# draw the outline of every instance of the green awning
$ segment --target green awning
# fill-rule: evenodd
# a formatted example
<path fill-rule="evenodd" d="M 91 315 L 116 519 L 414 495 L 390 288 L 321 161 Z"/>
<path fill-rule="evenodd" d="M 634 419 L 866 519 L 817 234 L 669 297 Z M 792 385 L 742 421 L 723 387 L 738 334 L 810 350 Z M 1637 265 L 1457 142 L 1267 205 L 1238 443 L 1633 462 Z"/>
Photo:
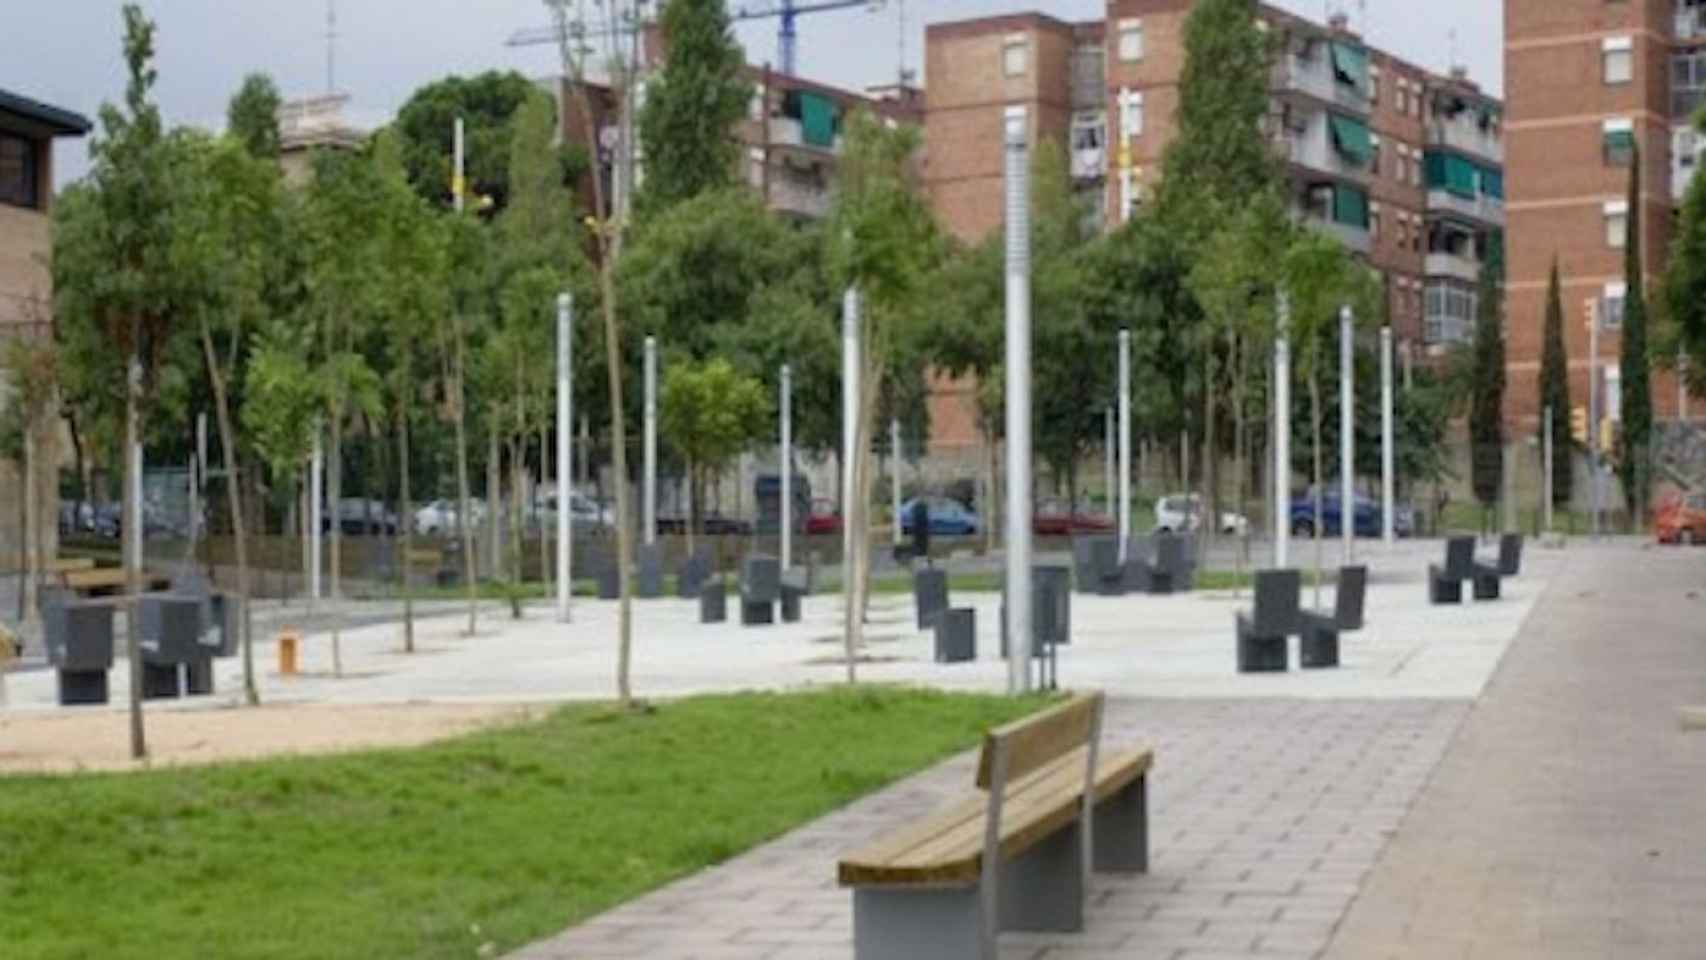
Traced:
<path fill-rule="evenodd" d="M 1369 129 L 1364 123 L 1355 119 L 1335 114 L 1328 114 L 1333 141 L 1336 148 L 1345 158 L 1358 165 L 1367 165 L 1372 153 L 1372 142 Z"/>
<path fill-rule="evenodd" d="M 1334 187 L 1332 217 L 1335 222 L 1364 229 L 1368 228 L 1368 195 L 1363 191 L 1353 187 L 1339 185 Z"/>
<path fill-rule="evenodd" d="M 1621 130 L 1609 130 L 1604 132 L 1604 145 L 1609 150 L 1623 150 L 1628 151 L 1633 150 L 1635 143 L 1633 129 L 1623 129 Z"/>
<path fill-rule="evenodd" d="M 1503 180 L 1502 171 L 1489 167 L 1483 167 L 1481 171 L 1481 192 L 1486 196 L 1500 200 L 1504 199 Z"/>
<path fill-rule="evenodd" d="M 1438 152 L 1428 152 L 1424 159 L 1425 182 L 1429 189 L 1441 189 L 1468 199 L 1474 199 L 1477 195 L 1477 181 L 1481 184 L 1480 192 L 1490 192 L 1487 174 L 1492 173 L 1498 180 L 1498 196 L 1502 196 L 1502 176 L 1489 168 L 1482 168 L 1460 155 Z"/>
<path fill-rule="evenodd" d="M 820 95 L 808 92 L 801 92 L 800 101 L 802 136 L 805 143 L 809 145 L 833 148 L 835 140 L 836 108 L 834 101 Z"/>
<path fill-rule="evenodd" d="M 1339 82 L 1355 87 L 1359 91 L 1367 91 L 1369 87 L 1369 78 L 1367 50 L 1363 47 L 1342 41 L 1335 40 L 1331 44 L 1331 57 L 1336 77 Z"/>
<path fill-rule="evenodd" d="M 1471 200 L 1476 197 L 1477 166 L 1467 159 L 1456 155 L 1445 155 L 1445 167 L 1444 190 Z"/>

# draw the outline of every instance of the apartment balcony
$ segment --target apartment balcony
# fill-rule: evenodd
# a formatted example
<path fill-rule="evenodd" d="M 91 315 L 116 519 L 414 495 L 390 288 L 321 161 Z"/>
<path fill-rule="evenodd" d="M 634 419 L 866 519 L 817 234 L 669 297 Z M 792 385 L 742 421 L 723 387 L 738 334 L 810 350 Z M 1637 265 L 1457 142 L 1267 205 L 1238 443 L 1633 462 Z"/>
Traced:
<path fill-rule="evenodd" d="M 1674 33 L 1677 40 L 1706 40 L 1706 6 L 1679 5 L 1675 13 Z"/>
<path fill-rule="evenodd" d="M 1074 150 L 1072 154 L 1071 167 L 1071 174 L 1074 180 L 1096 180 L 1106 177 L 1108 166 L 1106 151 L 1099 147 L 1089 147 Z"/>
<path fill-rule="evenodd" d="M 1480 275 L 1480 263 L 1472 258 L 1455 254 L 1442 252 L 1431 252 L 1426 255 L 1424 267 L 1425 274 L 1431 278 L 1451 278 L 1471 284 L 1478 283 Z"/>
<path fill-rule="evenodd" d="M 1478 194 L 1472 199 L 1447 190 L 1431 188 L 1427 195 L 1427 209 L 1429 213 L 1448 213 L 1473 222 L 1503 228 L 1506 222 L 1504 205 L 1502 201 L 1484 194 Z"/>
<path fill-rule="evenodd" d="M 1316 174 L 1322 174 L 1366 186 L 1372 176 L 1367 161 L 1359 163 L 1346 156 L 1334 142 L 1327 112 L 1313 114 L 1302 129 L 1286 128 L 1274 139 L 1275 147 L 1281 157 L 1294 166 Z"/>
<path fill-rule="evenodd" d="M 1429 313 L 1424 316 L 1423 333 L 1424 343 L 1430 346 L 1453 344 L 1465 344 L 1471 341 L 1472 324 L 1463 317 L 1444 314 Z"/>
<path fill-rule="evenodd" d="M 827 144 L 810 142 L 806 137 L 801 120 L 782 116 L 770 118 L 768 134 L 771 147 L 797 151 L 801 153 L 817 157 L 832 156 L 840 153 L 843 138 L 838 134 L 833 137 L 833 143 Z"/>
<path fill-rule="evenodd" d="M 807 219 L 822 219 L 829 214 L 832 201 L 832 191 L 825 186 L 816 183 L 774 174 L 768 186 L 768 206 L 774 211 Z"/>
<path fill-rule="evenodd" d="M 1427 142 L 1429 146 L 1453 149 L 1484 161 L 1502 165 L 1504 161 L 1504 148 L 1501 137 L 1496 132 L 1482 127 L 1477 116 L 1472 111 L 1464 111 L 1453 119 L 1434 119 L 1427 124 Z"/>
<path fill-rule="evenodd" d="M 1340 82 L 1334 71 L 1329 53 L 1318 45 L 1318 55 L 1302 57 L 1287 53 L 1281 56 L 1273 68 L 1271 86 L 1276 95 L 1289 98 L 1301 97 L 1324 105 L 1330 105 L 1362 117 L 1368 116 L 1372 110 L 1372 102 L 1364 91 L 1351 84 Z"/>
<path fill-rule="evenodd" d="M 1305 226 L 1332 237 L 1354 253 L 1365 255 L 1371 252 L 1371 237 L 1367 228 L 1340 222 L 1309 212 L 1303 214 L 1298 220 Z"/>

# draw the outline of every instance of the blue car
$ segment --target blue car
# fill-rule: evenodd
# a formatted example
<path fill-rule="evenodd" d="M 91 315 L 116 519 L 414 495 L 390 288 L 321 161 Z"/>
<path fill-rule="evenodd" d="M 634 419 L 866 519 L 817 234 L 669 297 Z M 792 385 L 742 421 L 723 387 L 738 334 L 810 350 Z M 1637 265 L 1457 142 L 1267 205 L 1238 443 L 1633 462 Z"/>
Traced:
<path fill-rule="evenodd" d="M 1378 537 L 1382 535 L 1382 512 L 1379 503 L 1371 499 L 1359 496 L 1354 499 L 1352 528 L 1356 537 Z M 1304 537 L 1313 536 L 1316 529 L 1314 497 L 1307 495 L 1293 500 L 1290 507 L 1290 523 L 1293 534 Z M 1322 536 L 1335 537 L 1340 535 L 1342 527 L 1342 512 L 1340 497 L 1335 493 L 1322 496 Z M 1401 504 L 1394 509 L 1394 531 L 1397 536 L 1408 537 L 1414 533 L 1413 511 Z"/>
<path fill-rule="evenodd" d="M 924 498 L 929 514 L 929 532 L 931 536 L 965 536 L 977 534 L 981 526 L 978 515 L 957 501 L 943 497 Z M 912 516 L 918 500 L 914 499 L 902 504 L 900 521 L 902 534 L 908 536 L 912 535 Z"/>

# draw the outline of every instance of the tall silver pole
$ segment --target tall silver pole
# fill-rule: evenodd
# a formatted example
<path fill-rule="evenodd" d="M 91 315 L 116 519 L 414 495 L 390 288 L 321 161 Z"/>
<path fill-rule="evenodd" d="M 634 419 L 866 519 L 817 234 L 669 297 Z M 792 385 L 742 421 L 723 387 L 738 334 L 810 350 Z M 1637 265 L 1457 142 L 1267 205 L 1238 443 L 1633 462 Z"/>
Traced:
<path fill-rule="evenodd" d="M 1599 442 L 1601 411 L 1598 345 L 1600 322 L 1600 303 L 1596 298 L 1587 300 L 1589 333 L 1589 411 L 1588 440 L 1591 489 L 1591 529 L 1594 537 L 1598 538 L 1601 532 L 1601 476 Z"/>
<path fill-rule="evenodd" d="M 146 519 L 143 512 L 143 473 L 145 466 L 143 444 L 138 440 L 131 449 L 132 460 L 131 487 L 127 492 L 131 499 L 132 507 L 132 517 L 136 525 L 136 532 L 130 539 L 131 551 L 130 564 L 132 569 L 141 570 L 145 558 L 144 541 L 147 530 Z"/>
<path fill-rule="evenodd" d="M 780 560 L 782 568 L 787 571 L 792 565 L 793 488 L 792 477 L 792 440 L 791 367 L 785 364 L 781 367 L 779 392 L 780 430 Z"/>
<path fill-rule="evenodd" d="M 460 116 L 454 120 L 453 171 L 453 200 L 455 212 L 461 213 L 464 209 L 464 200 L 466 191 L 465 170 L 465 142 L 464 121 Z"/>
<path fill-rule="evenodd" d="M 1288 296 L 1282 293 L 1278 303 L 1278 329 L 1274 347 L 1274 458 L 1272 483 L 1274 555 L 1274 567 L 1283 568 L 1289 564 L 1289 543 L 1290 433 L 1290 366 L 1289 333 L 1290 306 Z"/>
<path fill-rule="evenodd" d="M 644 544 L 654 544 L 656 539 L 657 521 L 657 368 L 655 336 L 646 336 L 644 343 L 644 447 L 643 502 Z"/>
<path fill-rule="evenodd" d="M 555 478 L 557 505 L 556 597 L 558 621 L 564 623 L 571 621 L 572 530 L 571 519 L 573 497 L 571 492 L 572 462 L 572 316 L 573 304 L 572 295 L 564 292 L 557 299 L 556 471 Z"/>
<path fill-rule="evenodd" d="M 891 418 L 890 429 L 891 514 L 892 518 L 893 542 L 898 545 L 902 542 L 901 520 L 900 441 L 900 427 L 898 418 Z"/>
<path fill-rule="evenodd" d="M 1392 354 L 1393 346 L 1391 326 L 1382 326 L 1380 333 L 1381 403 L 1382 417 L 1382 536 L 1385 544 L 1395 543 L 1395 452 L 1393 371 Z"/>
<path fill-rule="evenodd" d="M 849 592 L 852 588 L 852 505 L 855 499 L 854 451 L 857 441 L 857 424 L 859 400 L 859 320 L 860 302 L 857 290 L 851 288 L 844 294 L 842 326 L 843 351 L 842 366 L 843 434 L 841 462 L 842 476 L 843 586 Z"/>
<path fill-rule="evenodd" d="M 321 424 L 317 422 L 315 426 L 310 472 L 310 514 L 308 521 L 310 552 L 309 592 L 311 603 L 322 598 L 322 575 L 323 563 L 322 554 L 323 532 L 322 518 L 325 514 L 324 493 L 324 463 L 323 430 Z"/>
<path fill-rule="evenodd" d="M 1115 417 L 1113 407 L 1109 405 L 1104 412 L 1104 448 L 1105 470 L 1104 494 L 1111 508 L 1115 490 Z M 1113 516 L 1113 511 L 1109 510 L 1109 515 Z"/>
<path fill-rule="evenodd" d="M 1544 529 L 1549 535 L 1552 531 L 1554 521 L 1553 440 L 1553 418 L 1551 405 L 1546 405 L 1543 412 L 1543 501 Z"/>
<path fill-rule="evenodd" d="M 1032 490 L 1030 220 L 1028 110 L 1016 105 L 1005 110 L 1006 250 L 1005 310 L 1005 426 L 1007 442 L 1007 622 L 1009 641 L 1009 693 L 1020 693 L 1030 689 L 1029 659 L 1032 646 Z"/>
<path fill-rule="evenodd" d="M 1119 556 L 1122 565 L 1127 561 L 1132 527 L 1131 506 L 1131 336 L 1129 329 L 1120 329 L 1118 336 L 1118 446 L 1119 500 L 1118 504 Z"/>
<path fill-rule="evenodd" d="M 1354 368 L 1353 345 L 1354 313 L 1348 305 L 1340 309 L 1340 510 L 1341 540 L 1343 563 L 1348 566 L 1352 561 L 1355 535 L 1355 513 L 1354 482 L 1355 474 L 1354 451 Z"/>

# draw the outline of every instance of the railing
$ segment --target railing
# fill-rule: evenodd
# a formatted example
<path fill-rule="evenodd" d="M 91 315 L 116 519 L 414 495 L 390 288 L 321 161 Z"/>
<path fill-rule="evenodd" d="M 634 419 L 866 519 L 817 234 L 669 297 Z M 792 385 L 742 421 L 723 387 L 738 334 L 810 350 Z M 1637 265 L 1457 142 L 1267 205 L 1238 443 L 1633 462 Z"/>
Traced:
<path fill-rule="evenodd" d="M 1368 115 L 1372 109 L 1372 102 L 1364 92 L 1348 84 L 1339 83 L 1327 56 L 1303 58 L 1288 54 L 1280 57 L 1273 70 L 1272 83 L 1276 92 L 1301 94 L 1327 104 L 1332 104 L 1360 115 Z"/>
<path fill-rule="evenodd" d="M 1443 189 L 1435 188 L 1428 191 L 1427 203 L 1429 211 L 1442 211 L 1454 213 L 1467 218 L 1502 227 L 1506 221 L 1503 201 L 1480 193 L 1474 198 L 1467 198 Z"/>
<path fill-rule="evenodd" d="M 1431 252 L 1426 255 L 1424 270 L 1428 277 L 1448 277 L 1475 284 L 1479 280 L 1480 266 L 1475 260 L 1455 254 L 1438 252 Z"/>
<path fill-rule="evenodd" d="M 773 177 L 769 186 L 769 204 L 772 209 L 818 220 L 828 215 L 831 204 L 831 191 L 825 187 L 814 184 L 803 183 L 783 177 Z"/>
<path fill-rule="evenodd" d="M 1467 112 L 1459 115 L 1462 119 L 1448 120 L 1440 119 L 1431 121 L 1428 125 L 1428 145 L 1451 148 L 1502 164 L 1504 159 L 1504 150 L 1502 138 L 1484 129 Z"/>
<path fill-rule="evenodd" d="M 838 134 L 835 138 L 833 146 L 826 146 L 806 142 L 803 133 L 802 121 L 787 117 L 772 117 L 769 124 L 769 135 L 773 145 L 796 148 L 823 153 L 839 153 L 842 139 Z"/>
<path fill-rule="evenodd" d="M 1076 179 L 1095 179 L 1103 177 L 1107 170 L 1107 154 L 1101 147 L 1073 150 L 1071 175 Z"/>
<path fill-rule="evenodd" d="M 1371 237 L 1367 228 L 1340 222 L 1319 216 L 1311 212 L 1303 215 L 1301 222 L 1310 228 L 1317 230 L 1336 239 L 1351 251 L 1362 254 L 1368 254 L 1371 249 Z"/>
<path fill-rule="evenodd" d="M 1429 314 L 1424 317 L 1423 339 L 1427 345 L 1466 343 L 1470 340 L 1471 325 L 1467 319 L 1443 314 Z"/>
<path fill-rule="evenodd" d="M 1293 164 L 1361 183 L 1368 182 L 1371 172 L 1367 165 L 1353 164 L 1334 147 L 1324 113 L 1312 119 L 1302 132 L 1287 128 L 1276 141 L 1282 156 Z"/>

